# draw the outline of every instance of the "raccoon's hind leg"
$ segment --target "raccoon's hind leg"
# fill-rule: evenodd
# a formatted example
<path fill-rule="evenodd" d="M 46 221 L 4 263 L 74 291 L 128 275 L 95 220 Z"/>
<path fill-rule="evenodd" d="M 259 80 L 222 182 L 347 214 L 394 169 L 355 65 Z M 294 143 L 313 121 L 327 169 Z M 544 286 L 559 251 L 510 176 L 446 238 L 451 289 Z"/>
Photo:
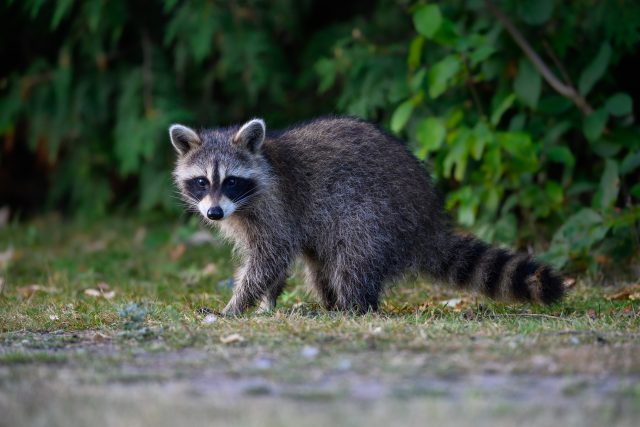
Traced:
<path fill-rule="evenodd" d="M 374 266 L 367 262 L 356 263 L 351 260 L 347 262 L 341 262 L 338 256 L 338 260 L 328 265 L 333 267 L 331 278 L 332 287 L 335 291 L 336 295 L 336 306 L 338 310 L 345 311 L 349 311 L 363 314 L 370 311 L 377 311 L 379 306 L 379 300 L 383 287 L 383 281 L 384 277 Z"/>
<path fill-rule="evenodd" d="M 266 294 L 262 296 L 262 300 L 257 310 L 257 313 L 262 314 L 269 313 L 275 309 L 277 303 L 277 299 L 283 291 L 286 284 L 286 281 L 283 279 L 275 284 L 267 290 Z"/>
<path fill-rule="evenodd" d="M 326 275 L 326 271 L 323 271 L 320 263 L 312 254 L 305 252 L 305 257 L 304 255 L 306 279 L 308 285 L 316 292 L 320 299 L 323 306 L 328 310 L 335 310 L 337 307 L 337 297 L 335 292 L 331 286 L 331 284 Z"/>

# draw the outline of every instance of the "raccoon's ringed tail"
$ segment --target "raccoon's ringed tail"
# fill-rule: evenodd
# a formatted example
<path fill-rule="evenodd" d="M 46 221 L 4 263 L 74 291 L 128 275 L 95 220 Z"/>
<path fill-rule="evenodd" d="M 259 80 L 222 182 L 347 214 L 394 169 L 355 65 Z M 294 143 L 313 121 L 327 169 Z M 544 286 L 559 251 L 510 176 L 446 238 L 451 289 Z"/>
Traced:
<path fill-rule="evenodd" d="M 543 304 L 550 304 L 560 299 L 564 293 L 564 288 L 562 280 L 558 274 L 554 272 L 550 266 L 541 263 L 526 255 L 491 246 L 471 236 L 455 236 L 441 267 L 442 278 L 459 287 L 476 291 L 492 298 L 500 300 L 531 301 Z"/>

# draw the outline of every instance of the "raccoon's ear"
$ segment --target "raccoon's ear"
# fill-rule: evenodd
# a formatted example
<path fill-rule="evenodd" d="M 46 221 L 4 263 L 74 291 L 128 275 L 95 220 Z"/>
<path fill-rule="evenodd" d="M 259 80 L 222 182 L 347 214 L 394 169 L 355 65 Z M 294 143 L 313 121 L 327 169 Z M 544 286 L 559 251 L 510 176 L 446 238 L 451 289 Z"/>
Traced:
<path fill-rule="evenodd" d="M 169 133 L 172 145 L 180 155 L 184 155 L 190 150 L 198 146 L 202 143 L 196 132 L 190 128 L 179 124 L 175 124 L 169 127 Z"/>
<path fill-rule="evenodd" d="M 258 119 L 253 119 L 243 125 L 233 138 L 233 143 L 239 146 L 247 148 L 250 152 L 254 153 L 259 150 L 265 138 L 266 128 L 264 120 L 257 118 Z"/>

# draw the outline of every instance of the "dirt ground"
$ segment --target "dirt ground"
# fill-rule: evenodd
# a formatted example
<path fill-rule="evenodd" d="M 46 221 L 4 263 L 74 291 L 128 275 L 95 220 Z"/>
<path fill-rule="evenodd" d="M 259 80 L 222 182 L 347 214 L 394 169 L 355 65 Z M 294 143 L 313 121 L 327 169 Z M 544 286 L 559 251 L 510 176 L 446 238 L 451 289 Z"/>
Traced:
<path fill-rule="evenodd" d="M 637 336 L 599 335 L 572 333 L 550 336 L 494 338 L 468 337 L 457 344 L 437 339 L 405 350 L 373 345 L 357 351 L 347 351 L 330 341 L 278 350 L 247 341 L 220 346 L 211 342 L 185 349 L 167 349 L 160 339 L 143 342 L 112 339 L 100 332 L 87 331 L 80 333 L 4 334 L 4 357 L 0 369 L 0 425 L 67 426 L 209 425 L 286 426 L 367 425 L 371 426 L 406 425 L 501 425 L 635 426 L 640 416 L 640 343 Z"/>

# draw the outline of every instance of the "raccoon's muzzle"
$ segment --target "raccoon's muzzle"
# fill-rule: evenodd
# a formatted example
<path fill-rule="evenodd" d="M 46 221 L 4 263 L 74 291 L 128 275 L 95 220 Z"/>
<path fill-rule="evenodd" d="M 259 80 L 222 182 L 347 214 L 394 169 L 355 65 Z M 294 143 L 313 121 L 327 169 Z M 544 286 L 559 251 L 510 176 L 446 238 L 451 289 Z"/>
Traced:
<path fill-rule="evenodd" d="M 224 217 L 224 213 L 221 207 L 219 206 L 215 206 L 217 207 L 210 207 L 207 211 L 207 218 L 213 220 L 219 220 L 223 218 Z"/>

